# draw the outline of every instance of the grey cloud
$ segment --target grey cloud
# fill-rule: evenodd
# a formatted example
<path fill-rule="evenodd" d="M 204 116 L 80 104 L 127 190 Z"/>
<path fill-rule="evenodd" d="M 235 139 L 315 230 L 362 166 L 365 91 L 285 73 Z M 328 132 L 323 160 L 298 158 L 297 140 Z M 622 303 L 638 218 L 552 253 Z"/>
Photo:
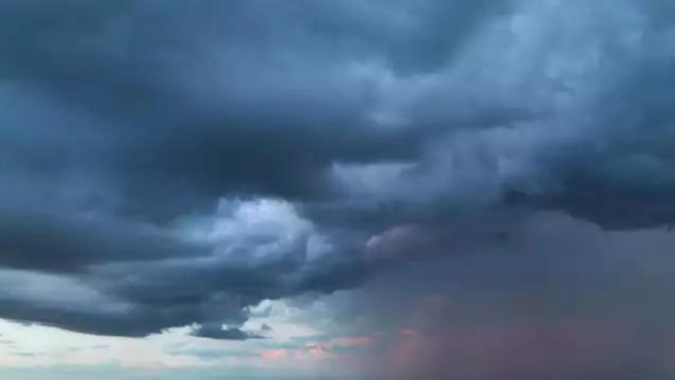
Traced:
<path fill-rule="evenodd" d="M 608 378 L 629 379 L 639 375 L 660 379 L 671 378 L 670 351 L 673 340 L 671 324 L 675 309 L 669 300 L 673 282 L 667 271 L 673 261 L 671 248 L 675 235 L 661 229 L 607 232 L 588 222 L 555 213 L 538 213 L 505 227 L 511 237 L 507 240 L 491 241 L 487 239 L 471 247 L 460 248 L 463 254 L 438 256 L 421 260 L 382 274 L 365 286 L 340 299 L 326 299 L 338 326 L 353 334 L 380 333 L 372 336 L 374 343 L 366 353 L 360 369 L 371 378 L 410 378 L 443 379 L 457 377 L 486 380 L 514 377 L 564 379 Z M 445 249 L 454 249 L 453 244 L 447 244 Z"/>
<path fill-rule="evenodd" d="M 293 197 L 306 196 L 321 189 L 322 171 L 334 160 L 376 160 L 414 156 L 418 145 L 410 143 L 419 132 L 391 134 L 373 130 L 364 124 L 371 91 L 377 91 L 376 84 L 349 67 L 366 58 L 349 45 L 335 52 L 327 47 L 334 39 L 351 40 L 350 29 L 334 27 L 332 31 L 316 31 L 322 18 L 343 22 L 339 15 L 349 16 L 365 28 L 373 28 L 368 22 L 381 13 L 397 12 L 381 4 L 360 7 L 348 1 L 329 13 L 304 1 L 285 6 L 262 2 L 256 5 L 242 2 L 223 4 L 207 1 L 198 5 L 159 7 L 154 3 L 136 4 L 129 2 L 104 6 L 75 1 L 47 9 L 34 3 L 13 3 L 7 6 L 5 28 L 26 32 L 12 38 L 8 53 L 22 73 L 8 83 L 25 83 L 41 92 L 57 90 L 57 107 L 63 104 L 100 114 L 99 107 L 113 108 L 113 115 L 103 114 L 88 127 L 72 125 L 70 131 L 96 128 L 98 136 L 92 140 L 82 131 L 77 151 L 94 143 L 101 151 L 85 161 L 85 169 L 113 177 L 109 180 L 127 199 L 122 200 L 131 212 L 173 216 L 198 202 L 215 198 L 229 192 L 260 192 Z M 287 30 L 282 17 L 297 25 L 298 30 Z M 382 17 L 382 28 L 397 30 Z M 286 62 L 285 55 L 295 51 L 297 58 Z M 423 6 L 417 11 L 422 18 L 429 8 Z M 368 40 L 370 32 L 364 30 L 362 39 Z M 346 124 L 363 127 L 341 129 Z M 169 31 L 161 25 L 176 24 Z M 408 12 L 402 3 L 398 12 Z M 284 74 L 277 76 L 275 64 Z M 471 14 L 473 7 L 462 7 Z"/>
<path fill-rule="evenodd" d="M 189 252 L 191 256 L 198 256 L 204 252 L 204 247 L 183 243 L 176 238 L 152 225 L 86 215 L 69 215 L 67 210 L 57 215 L 51 214 L 56 210 L 41 210 L 29 214 L 29 210 L 25 208 L 18 210 L 2 209 L 0 218 L 5 226 L 0 232 L 1 247 L 0 252 L 4 265 L 22 269 L 39 269 L 70 272 L 84 270 L 88 265 L 108 262 L 133 261 L 138 262 L 183 256 Z"/>
<path fill-rule="evenodd" d="M 379 181 L 379 187 L 395 187 L 376 197 L 417 205 L 420 199 L 436 199 L 438 203 L 499 202 L 511 189 L 525 193 L 537 204 L 548 203 L 605 224 L 644 225 L 664 223 L 671 211 L 648 211 L 658 207 L 639 200 L 668 192 L 669 182 L 655 186 L 637 177 L 614 181 L 612 171 L 627 172 L 625 165 L 650 165 L 649 178 L 661 177 L 669 159 L 648 140 L 668 133 L 668 66 L 668 52 L 652 53 L 667 43 L 661 29 L 651 26 L 652 6 L 568 3 L 527 2 L 495 7 L 494 2 L 376 2 L 366 5 L 345 1 L 327 7 L 305 2 L 285 4 L 231 2 L 225 5 L 214 2 L 157 7 L 155 3 L 102 5 L 73 1 L 49 9 L 32 3 L 8 2 L 6 29 L 28 31 L 12 38 L 8 53 L 20 69 L 8 70 L 13 86 L 25 84 L 51 101 L 97 115 L 93 121 L 77 121 L 67 129 L 81 136 L 76 152 L 93 144 L 100 152 L 49 160 L 58 181 L 79 165 L 78 173 L 101 186 L 112 186 L 115 210 L 136 216 L 164 219 L 191 212 L 225 194 L 272 195 L 302 202 L 320 197 L 341 206 L 341 198 L 328 177 L 334 163 L 366 165 L 388 162 L 411 162 L 416 168 L 390 181 Z M 594 193 L 605 194 L 623 207 L 615 221 L 592 207 Z M 83 124 L 97 124 L 95 138 L 85 131 Z M 54 86 L 66 92 L 54 101 Z M 112 116 L 98 108 L 113 106 Z M 639 210 L 644 216 L 624 221 Z"/>
<path fill-rule="evenodd" d="M 220 340 L 238 340 L 259 339 L 263 337 L 256 334 L 245 332 L 238 328 L 223 328 L 220 326 L 202 326 L 192 332 L 192 335 L 196 337 Z"/>
<path fill-rule="evenodd" d="M 160 256 L 154 258 L 101 256 L 95 261 L 82 263 L 77 272 L 58 271 L 59 267 L 51 266 L 51 273 L 12 269 L 0 272 L 2 318 L 52 326 L 92 334 L 137 337 L 160 333 L 168 328 L 198 324 L 194 336 L 240 340 L 258 338 L 262 333 L 238 333 L 237 328 L 223 331 L 212 326 L 244 324 L 249 314 L 249 309 L 265 299 L 276 299 L 306 292 L 330 292 L 346 287 L 353 287 L 365 280 L 358 269 L 368 263 L 344 265 L 348 257 L 339 258 L 333 246 L 322 247 L 313 242 L 325 239 L 309 221 L 301 218 L 290 204 L 279 201 L 241 201 L 224 207 L 225 211 L 203 221 L 180 222 L 168 233 L 185 246 L 209 247 L 206 254 L 199 250 L 184 250 L 178 257 Z"/>
<path fill-rule="evenodd" d="M 672 174 L 671 32 L 665 19 L 671 10 L 665 2 L 565 1 L 335 1 L 201 1 L 169 4 L 160 1 L 99 3 L 70 0 L 58 4 L 12 0 L 0 4 L 0 54 L 4 57 L 0 70 L 0 266 L 38 276 L 57 276 L 63 304 L 48 301 L 53 293 L 0 292 L 0 317 L 97 334 L 142 336 L 176 326 L 242 323 L 259 301 L 358 287 L 381 271 L 416 261 L 402 251 L 428 251 L 424 257 L 465 250 L 477 236 L 505 236 L 491 224 L 495 211 L 508 210 L 499 219 L 519 218 L 532 210 L 555 209 L 612 229 L 648 228 L 673 223 L 675 184 Z M 462 230 L 480 233 L 428 241 L 373 259 L 366 243 L 405 224 L 429 228 L 474 218 L 481 221 Z M 228 202 L 247 205 L 274 200 L 291 207 L 244 211 L 272 218 L 261 220 L 214 210 Z M 81 305 L 64 302 L 82 290 L 88 295 Z"/>

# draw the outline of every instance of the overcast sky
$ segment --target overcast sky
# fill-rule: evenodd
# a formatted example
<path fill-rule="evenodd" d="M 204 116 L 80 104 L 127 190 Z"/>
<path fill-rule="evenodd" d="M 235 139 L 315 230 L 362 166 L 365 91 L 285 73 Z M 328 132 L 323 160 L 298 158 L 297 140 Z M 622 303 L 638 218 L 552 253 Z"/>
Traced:
<path fill-rule="evenodd" d="M 675 375 L 675 233 L 675 3 L 669 0 L 175 0 L 0 0 L 0 378 L 11 380 L 119 379 L 146 380 L 276 379 L 573 380 L 672 379 Z"/>

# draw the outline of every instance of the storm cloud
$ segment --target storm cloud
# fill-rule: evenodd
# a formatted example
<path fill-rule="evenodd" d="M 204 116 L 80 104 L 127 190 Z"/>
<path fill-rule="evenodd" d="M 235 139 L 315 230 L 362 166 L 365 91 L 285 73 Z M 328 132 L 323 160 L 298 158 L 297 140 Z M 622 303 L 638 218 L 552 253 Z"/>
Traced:
<path fill-rule="evenodd" d="M 284 1 L 254 0 L 166 2 L 156 0 L 103 2 L 68 0 L 48 4 L 35 0 L 8 0 L 0 2 L 0 193 L 0 317 L 93 334 L 140 337 L 174 327 L 195 326 L 194 335 L 207 338 L 243 340 L 260 334 L 241 330 L 251 308 L 262 301 L 360 287 L 376 274 L 429 256 L 458 254 L 481 239 L 500 241 L 509 239 L 507 224 L 528 214 L 554 210 L 612 231 L 657 228 L 675 223 L 675 133 L 672 17 L 675 9 L 668 1 L 552 0 L 474 1 L 464 0 Z M 460 226 L 461 233 L 437 234 L 448 224 Z"/>
<path fill-rule="evenodd" d="M 631 379 L 636 378 L 667 379 L 672 377 L 672 322 L 675 312 L 671 300 L 674 235 L 662 229 L 605 232 L 595 224 L 557 213 L 544 212 L 529 215 L 505 227 L 506 234 L 498 239 L 484 239 L 468 247 L 446 242 L 445 247 L 455 253 L 410 262 L 405 266 L 381 274 L 348 297 L 331 298 L 332 314 L 349 334 L 368 337 L 373 341 L 355 364 L 368 374 L 364 379 L 462 379 L 491 380 L 509 378 L 536 379 Z M 453 234 L 456 226 L 448 225 L 447 230 L 435 232 L 441 235 Z"/>

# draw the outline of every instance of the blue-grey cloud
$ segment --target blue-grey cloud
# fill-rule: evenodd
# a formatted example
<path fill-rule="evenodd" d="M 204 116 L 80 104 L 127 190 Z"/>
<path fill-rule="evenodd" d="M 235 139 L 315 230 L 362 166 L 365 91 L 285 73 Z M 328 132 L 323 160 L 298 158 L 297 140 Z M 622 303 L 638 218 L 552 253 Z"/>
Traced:
<path fill-rule="evenodd" d="M 0 101 L 0 280 L 9 286 L 0 295 L 0 317 L 96 334 L 142 336 L 180 325 L 236 326 L 207 335 L 230 339 L 248 316 L 248 308 L 264 300 L 357 287 L 378 272 L 409 261 L 408 251 L 442 254 L 464 248 L 480 236 L 509 236 L 498 229 L 506 219 L 537 210 L 557 210 L 614 230 L 665 226 L 675 221 L 675 177 L 673 173 L 673 98 L 671 5 L 664 1 L 417 1 L 211 1 L 169 4 L 159 1 L 100 3 L 72 0 L 47 5 L 35 0 L 10 0 L 0 3 L 0 56 Z M 380 238 L 420 236 L 404 226 L 417 225 L 424 229 L 468 219 L 463 237 L 436 237 L 379 255 L 370 248 Z M 49 281 L 52 289 L 21 287 L 21 281 Z"/>

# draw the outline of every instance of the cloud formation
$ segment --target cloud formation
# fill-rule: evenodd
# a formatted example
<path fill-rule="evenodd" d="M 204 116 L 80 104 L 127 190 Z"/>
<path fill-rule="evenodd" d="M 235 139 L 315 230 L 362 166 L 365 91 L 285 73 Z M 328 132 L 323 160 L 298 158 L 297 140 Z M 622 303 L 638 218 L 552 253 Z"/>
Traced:
<path fill-rule="evenodd" d="M 631 379 L 637 377 L 667 379 L 673 377 L 672 350 L 675 337 L 672 326 L 675 310 L 670 301 L 670 290 L 675 285 L 669 273 L 675 259 L 671 253 L 675 235 L 664 230 L 622 231 L 609 233 L 591 223 L 556 213 L 538 213 L 525 218 L 508 227 L 508 238 L 487 239 L 470 247 L 461 247 L 462 254 L 446 255 L 415 262 L 377 276 L 361 289 L 353 291 L 347 302 L 331 301 L 334 319 L 353 334 L 367 334 L 372 341 L 369 350 L 360 352 L 360 363 L 352 364 L 367 374 L 362 378 L 381 379 L 449 379 L 492 380 L 508 378 L 569 380 L 574 379 Z"/>
<path fill-rule="evenodd" d="M 244 339 L 256 336 L 240 330 L 251 308 L 264 300 L 357 287 L 378 272 L 418 258 L 409 251 L 442 254 L 467 248 L 475 237 L 499 236 L 503 220 L 542 210 L 557 210 L 612 230 L 659 227 L 675 222 L 675 176 L 673 172 L 673 34 L 668 22 L 675 10 L 667 1 L 441 1 L 238 1 L 201 0 L 187 3 L 70 0 L 48 5 L 36 0 L 10 0 L 0 3 L 0 55 L 9 58 L 0 63 L 0 277 L 0 317 L 100 335 L 143 336 L 174 327 L 199 325 L 194 335 L 219 339 Z M 464 234 L 437 237 L 436 227 L 465 220 Z"/>

